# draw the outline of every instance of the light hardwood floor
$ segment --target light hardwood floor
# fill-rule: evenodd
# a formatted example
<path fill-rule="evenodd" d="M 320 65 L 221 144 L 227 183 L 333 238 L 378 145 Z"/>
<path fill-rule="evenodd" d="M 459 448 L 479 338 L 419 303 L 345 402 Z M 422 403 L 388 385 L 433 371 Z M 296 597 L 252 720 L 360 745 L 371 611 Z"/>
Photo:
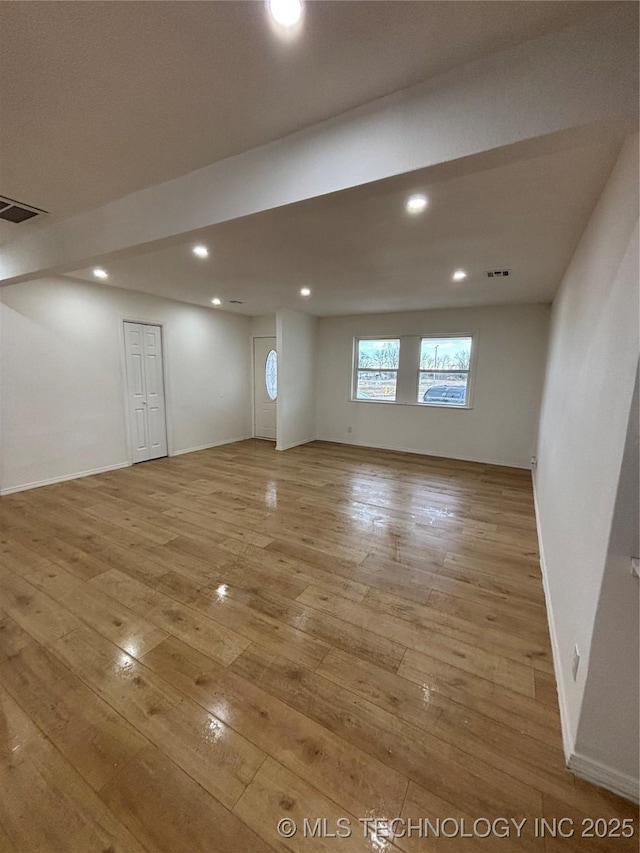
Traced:
<path fill-rule="evenodd" d="M 8 496 L 0 500 L 0 850 L 22 853 L 148 851 L 171 853 L 261 853 L 268 850 L 341 851 L 616 851 L 637 850 L 637 837 L 630 841 L 580 838 L 583 818 L 638 818 L 635 806 L 574 778 L 564 767 L 555 686 L 538 558 L 530 476 L 524 471 L 320 443 L 277 454 L 268 442 L 248 441 Z M 466 819 L 467 833 L 475 818 L 528 818 L 520 838 L 452 839 L 386 838 L 383 829 L 365 839 L 357 818 Z M 303 818 L 352 819 L 351 839 L 302 837 Z M 535 838 L 535 818 L 572 818 L 577 829 L 572 839 Z M 288 842 L 276 832 L 283 816 L 297 820 L 300 832 Z"/>

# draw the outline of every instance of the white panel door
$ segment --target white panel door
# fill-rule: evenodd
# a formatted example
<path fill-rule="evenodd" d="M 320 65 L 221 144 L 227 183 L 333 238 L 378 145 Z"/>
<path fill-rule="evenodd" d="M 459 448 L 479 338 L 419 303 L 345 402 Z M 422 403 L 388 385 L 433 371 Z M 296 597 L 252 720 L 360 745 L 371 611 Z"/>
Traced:
<path fill-rule="evenodd" d="M 254 437 L 276 441 L 276 408 L 277 386 L 277 364 L 276 341 L 275 336 L 265 338 L 254 338 Z"/>
<path fill-rule="evenodd" d="M 127 418 L 130 444 L 133 463 L 167 456 L 166 422 L 164 393 L 161 328 L 158 326 L 125 322 L 124 327 L 127 385 Z"/>
<path fill-rule="evenodd" d="M 161 327 L 152 325 L 143 325 L 146 396 L 146 409 L 147 413 L 150 455 L 151 459 L 167 456 L 166 424 L 163 375 Z"/>

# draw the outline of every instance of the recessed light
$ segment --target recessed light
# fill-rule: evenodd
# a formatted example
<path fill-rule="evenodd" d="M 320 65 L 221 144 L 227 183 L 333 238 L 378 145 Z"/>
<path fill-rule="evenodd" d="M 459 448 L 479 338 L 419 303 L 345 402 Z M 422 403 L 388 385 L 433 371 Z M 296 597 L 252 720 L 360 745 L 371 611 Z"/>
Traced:
<path fill-rule="evenodd" d="M 222 300 L 220 298 L 216 297 L 211 299 L 212 304 L 218 306 L 222 304 Z"/>
<path fill-rule="evenodd" d="M 406 208 L 408 212 L 413 214 L 421 212 L 427 207 L 427 198 L 423 195 L 417 194 L 411 196 L 408 200 L 406 204 Z"/>
<path fill-rule="evenodd" d="M 102 279 L 106 279 L 108 278 L 108 274 L 106 270 L 102 268 L 94 268 L 93 271 L 93 275 L 97 278 Z"/>
<path fill-rule="evenodd" d="M 300 295 L 306 297 L 310 296 L 311 294 L 311 289 L 307 287 L 304 287 L 300 289 Z"/>
<path fill-rule="evenodd" d="M 267 6 L 271 15 L 275 22 L 281 26 L 289 28 L 296 26 L 299 22 L 302 16 L 302 4 L 301 0 L 268 0 Z"/>
<path fill-rule="evenodd" d="M 192 250 L 195 255 L 200 258 L 204 258 L 208 257 L 209 253 L 207 247 L 203 245 L 195 245 Z"/>
<path fill-rule="evenodd" d="M 459 269 L 454 272 L 452 277 L 454 281 L 460 281 L 466 278 L 467 277 L 467 273 L 463 270 Z"/>

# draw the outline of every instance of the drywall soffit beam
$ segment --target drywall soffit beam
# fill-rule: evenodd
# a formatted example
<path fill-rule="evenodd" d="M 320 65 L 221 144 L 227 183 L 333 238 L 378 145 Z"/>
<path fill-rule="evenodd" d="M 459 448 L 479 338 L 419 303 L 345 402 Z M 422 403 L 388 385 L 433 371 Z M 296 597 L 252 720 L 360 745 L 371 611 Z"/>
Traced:
<path fill-rule="evenodd" d="M 90 212 L 53 223 L 33 234 L 5 245 L 0 262 L 0 284 L 16 283 L 40 275 L 59 274 L 144 247 L 150 250 L 167 241 L 222 222 L 312 198 L 543 138 L 592 127 L 633 127 L 637 121 L 637 42 L 634 4 L 625 4 L 609 13 L 481 60 L 347 113 L 306 130 L 128 196 Z"/>

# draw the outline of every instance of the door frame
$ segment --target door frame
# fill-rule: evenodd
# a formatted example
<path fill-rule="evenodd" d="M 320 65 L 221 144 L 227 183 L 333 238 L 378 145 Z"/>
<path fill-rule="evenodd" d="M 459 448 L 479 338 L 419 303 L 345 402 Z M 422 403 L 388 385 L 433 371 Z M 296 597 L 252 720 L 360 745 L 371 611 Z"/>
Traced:
<path fill-rule="evenodd" d="M 273 441 L 269 439 L 258 438 L 256 435 L 255 412 L 255 397 L 256 387 L 255 364 L 255 357 L 256 340 L 273 339 L 276 343 L 274 348 L 277 354 L 277 338 L 275 334 L 267 335 L 256 335 L 252 336 L 251 351 L 251 422 L 252 426 L 251 433 L 253 439 L 264 441 Z M 276 415 L 276 431 L 277 429 L 277 413 Z M 279 387 L 278 389 L 278 397 L 279 395 Z M 277 439 L 272 440 L 276 441 Z"/>
<path fill-rule="evenodd" d="M 168 379 L 168 350 L 166 330 L 167 322 L 163 321 L 141 318 L 129 315 L 119 315 L 118 324 L 118 335 L 120 354 L 120 379 L 123 410 L 122 412 L 125 435 L 125 443 L 127 454 L 127 462 L 129 466 L 133 465 L 133 454 L 130 440 L 128 416 L 128 393 L 124 326 L 125 322 L 131 323 L 156 326 L 160 327 L 161 333 L 161 339 L 165 412 L 165 429 L 167 441 L 167 457 L 174 456 L 174 445 L 171 425 L 173 420 Z"/>

